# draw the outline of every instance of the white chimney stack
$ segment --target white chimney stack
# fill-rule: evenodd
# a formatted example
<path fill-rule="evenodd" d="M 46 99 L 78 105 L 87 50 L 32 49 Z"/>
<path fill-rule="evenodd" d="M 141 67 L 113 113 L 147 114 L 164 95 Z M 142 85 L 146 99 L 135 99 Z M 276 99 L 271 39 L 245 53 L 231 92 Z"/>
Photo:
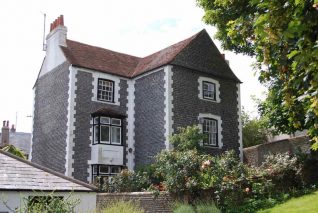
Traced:
<path fill-rule="evenodd" d="M 46 55 L 40 75 L 41 76 L 52 70 L 59 65 L 65 62 L 66 60 L 65 56 L 60 47 L 61 46 L 67 46 L 66 42 L 67 36 L 67 29 L 64 25 L 64 19 L 63 15 L 61 15 L 51 23 L 50 27 L 50 31 L 46 38 Z"/>

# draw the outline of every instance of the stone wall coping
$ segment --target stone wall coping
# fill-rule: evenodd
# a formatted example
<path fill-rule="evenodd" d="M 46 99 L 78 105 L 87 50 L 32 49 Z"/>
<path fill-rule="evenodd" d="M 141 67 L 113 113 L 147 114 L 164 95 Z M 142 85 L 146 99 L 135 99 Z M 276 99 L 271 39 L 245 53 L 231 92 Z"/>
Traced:
<path fill-rule="evenodd" d="M 154 193 L 152 192 L 122 192 L 120 193 L 97 193 L 98 196 L 122 196 L 131 195 L 129 196 L 134 195 L 153 195 L 154 197 Z M 168 192 L 160 192 L 160 195 L 164 195 L 169 194 Z"/>
<path fill-rule="evenodd" d="M 308 137 L 306 136 L 298 136 L 300 137 L 295 137 L 291 138 L 283 139 L 275 141 L 273 141 L 257 145 L 249 147 L 244 148 L 244 150 L 249 150 L 254 149 L 261 146 L 265 146 L 271 144 L 279 143 L 284 141 L 288 142 L 289 141 L 303 141 L 301 140 L 306 141 L 308 140 Z"/>

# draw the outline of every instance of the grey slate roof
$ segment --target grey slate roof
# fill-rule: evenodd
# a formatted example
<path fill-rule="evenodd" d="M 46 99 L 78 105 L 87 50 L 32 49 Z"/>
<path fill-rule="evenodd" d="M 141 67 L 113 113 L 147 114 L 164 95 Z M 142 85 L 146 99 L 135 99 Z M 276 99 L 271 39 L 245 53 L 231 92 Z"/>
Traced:
<path fill-rule="evenodd" d="M 41 166 L 17 157 L 9 153 L 0 150 L 0 191 L 10 190 L 11 191 L 74 191 L 74 192 L 78 191 L 91 192 L 97 190 L 97 188 L 93 186 L 77 180 L 65 176 L 52 170 L 45 168 Z"/>
<path fill-rule="evenodd" d="M 31 133 L 19 132 L 10 132 L 9 140 L 9 144 L 11 144 L 18 148 L 26 154 L 28 155 L 30 153 L 31 139 Z"/>

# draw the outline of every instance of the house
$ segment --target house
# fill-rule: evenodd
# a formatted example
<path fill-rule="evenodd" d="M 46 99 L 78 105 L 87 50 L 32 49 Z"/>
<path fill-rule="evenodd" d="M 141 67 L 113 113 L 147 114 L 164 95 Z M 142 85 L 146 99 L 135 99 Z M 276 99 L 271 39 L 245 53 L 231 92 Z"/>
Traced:
<path fill-rule="evenodd" d="M 66 199 L 71 195 L 70 199 L 74 201 L 78 200 L 80 202 L 76 207 L 76 212 L 89 212 L 95 210 L 96 206 L 96 189 L 95 187 L 63 175 L 59 173 L 41 166 L 22 159 L 0 150 L 0 212 L 14 212 L 19 209 L 22 213 L 22 209 L 27 209 L 27 199 L 30 199 L 45 196 L 45 197 L 50 196 Z"/>
<path fill-rule="evenodd" d="M 31 140 L 31 133 L 21 132 L 16 132 L 16 129 L 14 125 L 11 126 L 11 128 L 9 128 L 9 121 L 3 121 L 3 125 L 1 129 L 0 137 L 1 139 L 0 148 L 6 145 L 10 144 L 14 146 L 23 152 L 27 158 L 30 152 Z"/>
<path fill-rule="evenodd" d="M 202 144 L 210 154 L 218 154 L 233 148 L 242 159 L 242 144 L 240 114 L 240 81 L 234 74 L 205 30 L 198 33 L 186 39 L 143 58 L 129 55 L 67 39 L 67 31 L 62 15 L 51 24 L 50 32 L 47 36 L 46 56 L 44 60 L 34 87 L 34 107 L 32 145 L 30 159 L 34 162 L 69 176 L 83 181 L 92 182 L 98 176 L 109 177 L 118 173 L 124 167 L 133 170 L 138 167 L 153 162 L 155 155 L 162 150 L 172 148 L 168 137 L 173 133 L 177 132 L 179 127 L 199 124 L 203 132 L 209 136 Z"/>

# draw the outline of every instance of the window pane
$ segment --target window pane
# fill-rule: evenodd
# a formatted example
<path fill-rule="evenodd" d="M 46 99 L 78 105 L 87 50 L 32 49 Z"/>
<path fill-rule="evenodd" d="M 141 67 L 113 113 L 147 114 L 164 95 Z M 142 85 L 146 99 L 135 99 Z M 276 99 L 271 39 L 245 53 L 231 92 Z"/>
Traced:
<path fill-rule="evenodd" d="M 207 98 L 210 99 L 215 100 L 215 84 L 210 82 L 203 82 L 203 98 Z"/>
<path fill-rule="evenodd" d="M 109 174 L 109 166 L 103 165 L 99 165 L 99 170 L 100 174 Z"/>
<path fill-rule="evenodd" d="M 114 119 L 113 117 L 112 121 L 112 125 L 116 125 L 120 126 L 121 124 L 121 120 L 119 119 Z"/>
<path fill-rule="evenodd" d="M 100 137 L 101 135 L 101 142 L 105 142 L 109 143 L 110 140 L 108 139 L 110 138 L 109 131 L 109 126 L 101 125 L 100 128 L 101 132 Z"/>
<path fill-rule="evenodd" d="M 218 135 L 217 126 L 217 121 L 212 119 L 204 119 L 203 124 L 203 133 L 207 135 L 207 137 L 205 141 L 204 142 L 205 144 L 210 145 L 216 146 L 217 144 L 217 133 Z"/>
<path fill-rule="evenodd" d="M 99 130 L 99 126 L 97 125 L 95 126 L 94 127 L 94 141 L 97 142 L 99 141 L 99 135 L 100 137 Z"/>
<path fill-rule="evenodd" d="M 113 174 L 117 174 L 121 172 L 121 167 L 119 166 L 112 166 L 111 169 L 111 173 Z"/>
<path fill-rule="evenodd" d="M 97 174 L 97 167 L 98 169 L 97 165 L 93 165 L 92 168 L 93 166 L 93 174 Z"/>
<path fill-rule="evenodd" d="M 112 133 L 111 131 L 112 140 L 111 142 L 115 144 L 120 144 L 121 142 L 121 127 L 117 127 L 113 126 L 111 127 Z"/>
<path fill-rule="evenodd" d="M 109 101 L 113 101 L 113 86 L 114 86 L 112 81 L 105 80 L 103 79 L 99 79 L 98 81 L 98 85 L 97 98 L 98 100 Z"/>
<path fill-rule="evenodd" d="M 94 124 L 98 124 L 99 122 L 99 117 L 95 117 L 94 120 Z"/>
<path fill-rule="evenodd" d="M 104 124 L 110 124 L 110 118 L 106 117 L 101 117 L 100 120 L 101 123 Z"/>

